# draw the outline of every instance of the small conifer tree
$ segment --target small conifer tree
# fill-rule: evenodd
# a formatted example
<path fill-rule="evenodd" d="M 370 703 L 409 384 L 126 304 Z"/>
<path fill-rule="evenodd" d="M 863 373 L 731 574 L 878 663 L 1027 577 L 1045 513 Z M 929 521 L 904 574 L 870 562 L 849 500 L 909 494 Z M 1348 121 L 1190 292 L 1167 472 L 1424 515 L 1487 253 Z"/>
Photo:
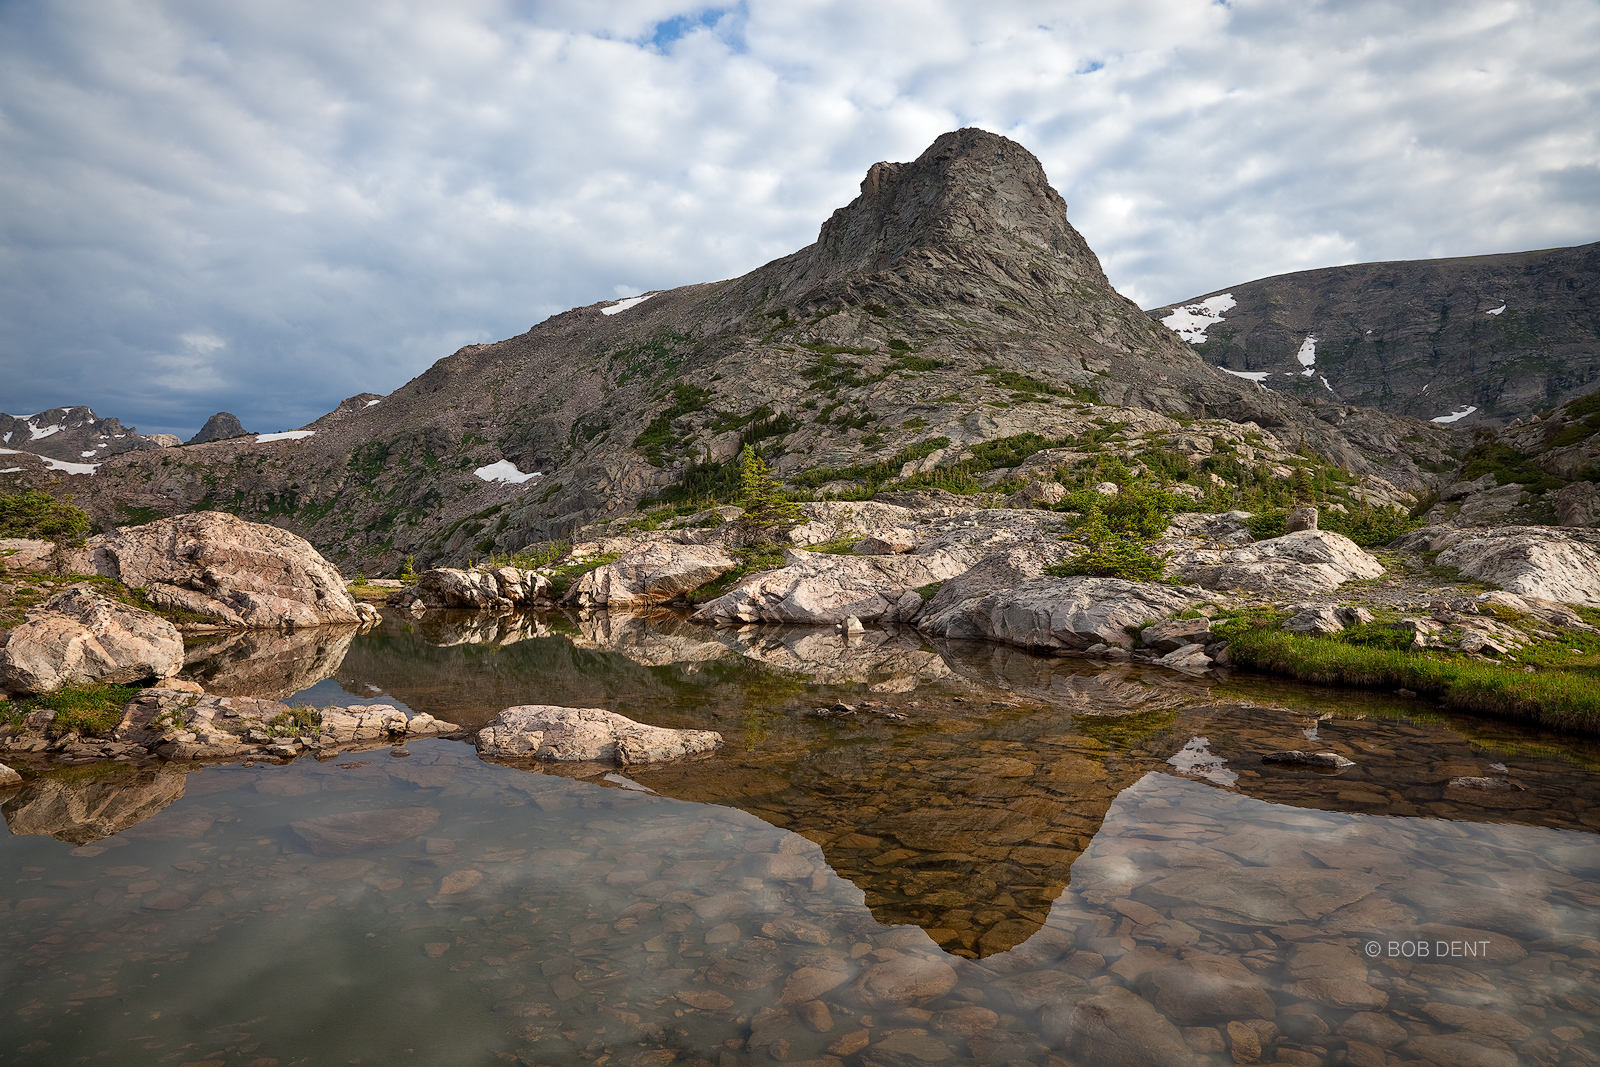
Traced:
<path fill-rule="evenodd" d="M 739 521 L 744 541 L 751 542 L 769 540 L 775 532 L 788 529 L 800 523 L 803 517 L 799 506 L 782 495 L 779 484 L 772 474 L 771 469 L 750 445 L 745 445 L 741 455 L 741 472 L 738 504 L 745 510 Z"/>

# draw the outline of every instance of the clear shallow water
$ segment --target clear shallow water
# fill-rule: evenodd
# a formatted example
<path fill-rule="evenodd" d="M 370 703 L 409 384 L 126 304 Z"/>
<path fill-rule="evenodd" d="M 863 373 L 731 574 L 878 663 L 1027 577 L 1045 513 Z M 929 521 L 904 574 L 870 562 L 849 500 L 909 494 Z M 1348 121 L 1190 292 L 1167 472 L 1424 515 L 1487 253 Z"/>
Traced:
<path fill-rule="evenodd" d="M 279 649 L 283 677 L 250 683 L 330 687 L 473 724 L 514 702 L 607 706 L 650 722 L 722 729 L 729 744 L 708 760 L 581 778 L 481 763 L 467 745 L 443 740 L 279 767 L 69 768 L 11 797 L 0 908 L 0 1063 L 372 1063 L 793 1062 L 829 1057 L 847 1064 L 1133 1062 L 1110 1031 L 1144 1034 L 1143 1062 L 1228 1062 L 1262 1044 L 1261 1062 L 1591 1062 L 1600 1007 L 1600 794 L 1589 748 L 1466 720 L 1396 717 L 1414 704 L 1359 696 L 1329 714 L 1328 693 L 1236 679 L 1220 685 L 1126 668 L 1106 671 L 989 648 L 927 649 L 915 635 L 870 634 L 853 648 L 831 633 L 714 631 L 606 620 L 539 637 L 534 622 L 491 640 L 430 644 L 507 628 L 471 622 L 353 636 L 331 679 Z M 1332 747 L 1358 762 L 1339 777 L 1259 764 L 1263 751 Z M 354 812 L 390 812 L 331 845 L 293 824 Z M 1497 762 L 1521 790 L 1451 789 L 1459 774 L 1499 775 Z M 807 714 L 839 698 L 864 706 L 842 720 Z"/>

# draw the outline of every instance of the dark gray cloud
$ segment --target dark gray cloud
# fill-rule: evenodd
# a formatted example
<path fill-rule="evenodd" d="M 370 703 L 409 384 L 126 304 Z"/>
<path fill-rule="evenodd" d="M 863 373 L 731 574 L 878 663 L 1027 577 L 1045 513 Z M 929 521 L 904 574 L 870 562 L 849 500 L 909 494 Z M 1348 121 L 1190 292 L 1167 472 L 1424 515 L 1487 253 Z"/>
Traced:
<path fill-rule="evenodd" d="M 1112 5 L 970 4 L 954 0 L 729 4 L 468 1 L 337 6 L 300 0 L 136 0 L 79 6 L 15 0 L 0 9 L 0 407 L 18 413 L 81 402 L 152 431 L 190 433 L 214 410 L 231 409 L 256 431 L 296 427 L 358 391 L 387 392 L 462 344 L 506 337 L 561 309 L 634 292 L 735 275 L 808 242 L 875 160 L 912 158 L 943 130 L 975 124 L 1016 138 L 1038 154 L 1118 288 L 1147 307 L 1268 274 L 1353 261 L 1476 254 L 1600 239 L 1599 5 L 1583 2 L 1410 4 L 1142 1 Z"/>

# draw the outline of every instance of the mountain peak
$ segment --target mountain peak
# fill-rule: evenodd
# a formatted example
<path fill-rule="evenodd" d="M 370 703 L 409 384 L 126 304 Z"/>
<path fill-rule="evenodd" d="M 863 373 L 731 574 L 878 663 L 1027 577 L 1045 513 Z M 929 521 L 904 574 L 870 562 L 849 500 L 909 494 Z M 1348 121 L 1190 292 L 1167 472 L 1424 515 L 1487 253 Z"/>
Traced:
<path fill-rule="evenodd" d="M 872 164 L 861 182 L 861 194 L 823 223 L 816 242 L 790 259 L 800 269 L 793 281 L 813 284 L 848 274 L 935 268 L 942 271 L 975 269 L 987 274 L 1014 274 L 1019 263 L 1030 263 L 1029 288 L 1061 291 L 1069 280 L 1107 284 L 1095 254 L 1067 219 L 1067 204 L 1051 185 L 1038 159 L 1023 146 L 1003 136 L 973 127 L 942 134 L 914 162 Z"/>

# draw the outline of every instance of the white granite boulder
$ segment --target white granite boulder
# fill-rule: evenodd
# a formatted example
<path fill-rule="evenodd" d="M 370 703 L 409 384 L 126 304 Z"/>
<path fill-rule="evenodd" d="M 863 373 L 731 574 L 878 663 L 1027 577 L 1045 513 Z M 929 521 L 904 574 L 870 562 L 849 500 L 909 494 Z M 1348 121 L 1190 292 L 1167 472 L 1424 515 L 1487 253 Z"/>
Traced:
<path fill-rule="evenodd" d="M 119 530 L 91 542 L 97 571 L 133 587 L 142 587 L 154 607 L 202 616 L 212 628 L 241 629 L 362 622 L 362 616 L 337 570 L 306 540 L 276 527 L 246 521 L 225 512 L 196 512 Z"/>
<path fill-rule="evenodd" d="M 0 687 L 18 692 L 45 694 L 62 686 L 90 682 L 124 683 L 174 675 L 183 667 L 184 655 L 181 633 L 170 622 L 150 612 L 115 601 L 87 589 L 70 588 L 29 611 L 23 624 L 13 630 L 0 654 Z"/>
<path fill-rule="evenodd" d="M 863 621 L 909 619 L 923 606 L 917 588 L 954 577 L 968 570 L 980 558 L 974 550 L 953 546 L 936 551 L 899 555 L 859 556 L 788 551 L 786 566 L 749 577 L 726 594 L 701 606 L 694 617 L 697 621 L 724 624 L 773 622 L 819 625 L 839 624 L 851 615 Z"/>
<path fill-rule="evenodd" d="M 1348 580 L 1376 578 L 1386 573 L 1380 563 L 1345 536 L 1325 530 L 1306 530 L 1229 549 L 1179 551 L 1170 566 L 1183 581 L 1209 589 L 1240 589 L 1276 593 L 1330 593 Z"/>
<path fill-rule="evenodd" d="M 1088 576 L 1062 578 L 1036 578 L 1016 586 L 966 598 L 925 614 L 916 622 L 919 630 L 952 639 L 988 639 L 1040 651 L 1082 650 L 1098 644 L 1132 647 L 1130 629 L 1189 609 L 1207 598 L 1202 589 Z"/>
<path fill-rule="evenodd" d="M 713 751 L 723 743 L 719 732 L 671 729 L 646 725 L 602 709 L 530 705 L 507 708 L 479 733 L 476 741 L 480 754 L 493 757 L 533 759 L 544 761 L 597 761 L 625 765 L 650 763 Z"/>
<path fill-rule="evenodd" d="M 1472 533 L 1444 550 L 1437 559 L 1438 565 L 1455 567 L 1463 574 L 1525 597 L 1600 608 L 1600 531 L 1571 528 L 1535 527 L 1507 527 Z"/>
<path fill-rule="evenodd" d="M 575 583 L 565 600 L 581 607 L 642 608 L 679 599 L 734 569 L 738 562 L 720 546 L 651 541 L 626 552 L 614 561 L 587 572 Z"/>

